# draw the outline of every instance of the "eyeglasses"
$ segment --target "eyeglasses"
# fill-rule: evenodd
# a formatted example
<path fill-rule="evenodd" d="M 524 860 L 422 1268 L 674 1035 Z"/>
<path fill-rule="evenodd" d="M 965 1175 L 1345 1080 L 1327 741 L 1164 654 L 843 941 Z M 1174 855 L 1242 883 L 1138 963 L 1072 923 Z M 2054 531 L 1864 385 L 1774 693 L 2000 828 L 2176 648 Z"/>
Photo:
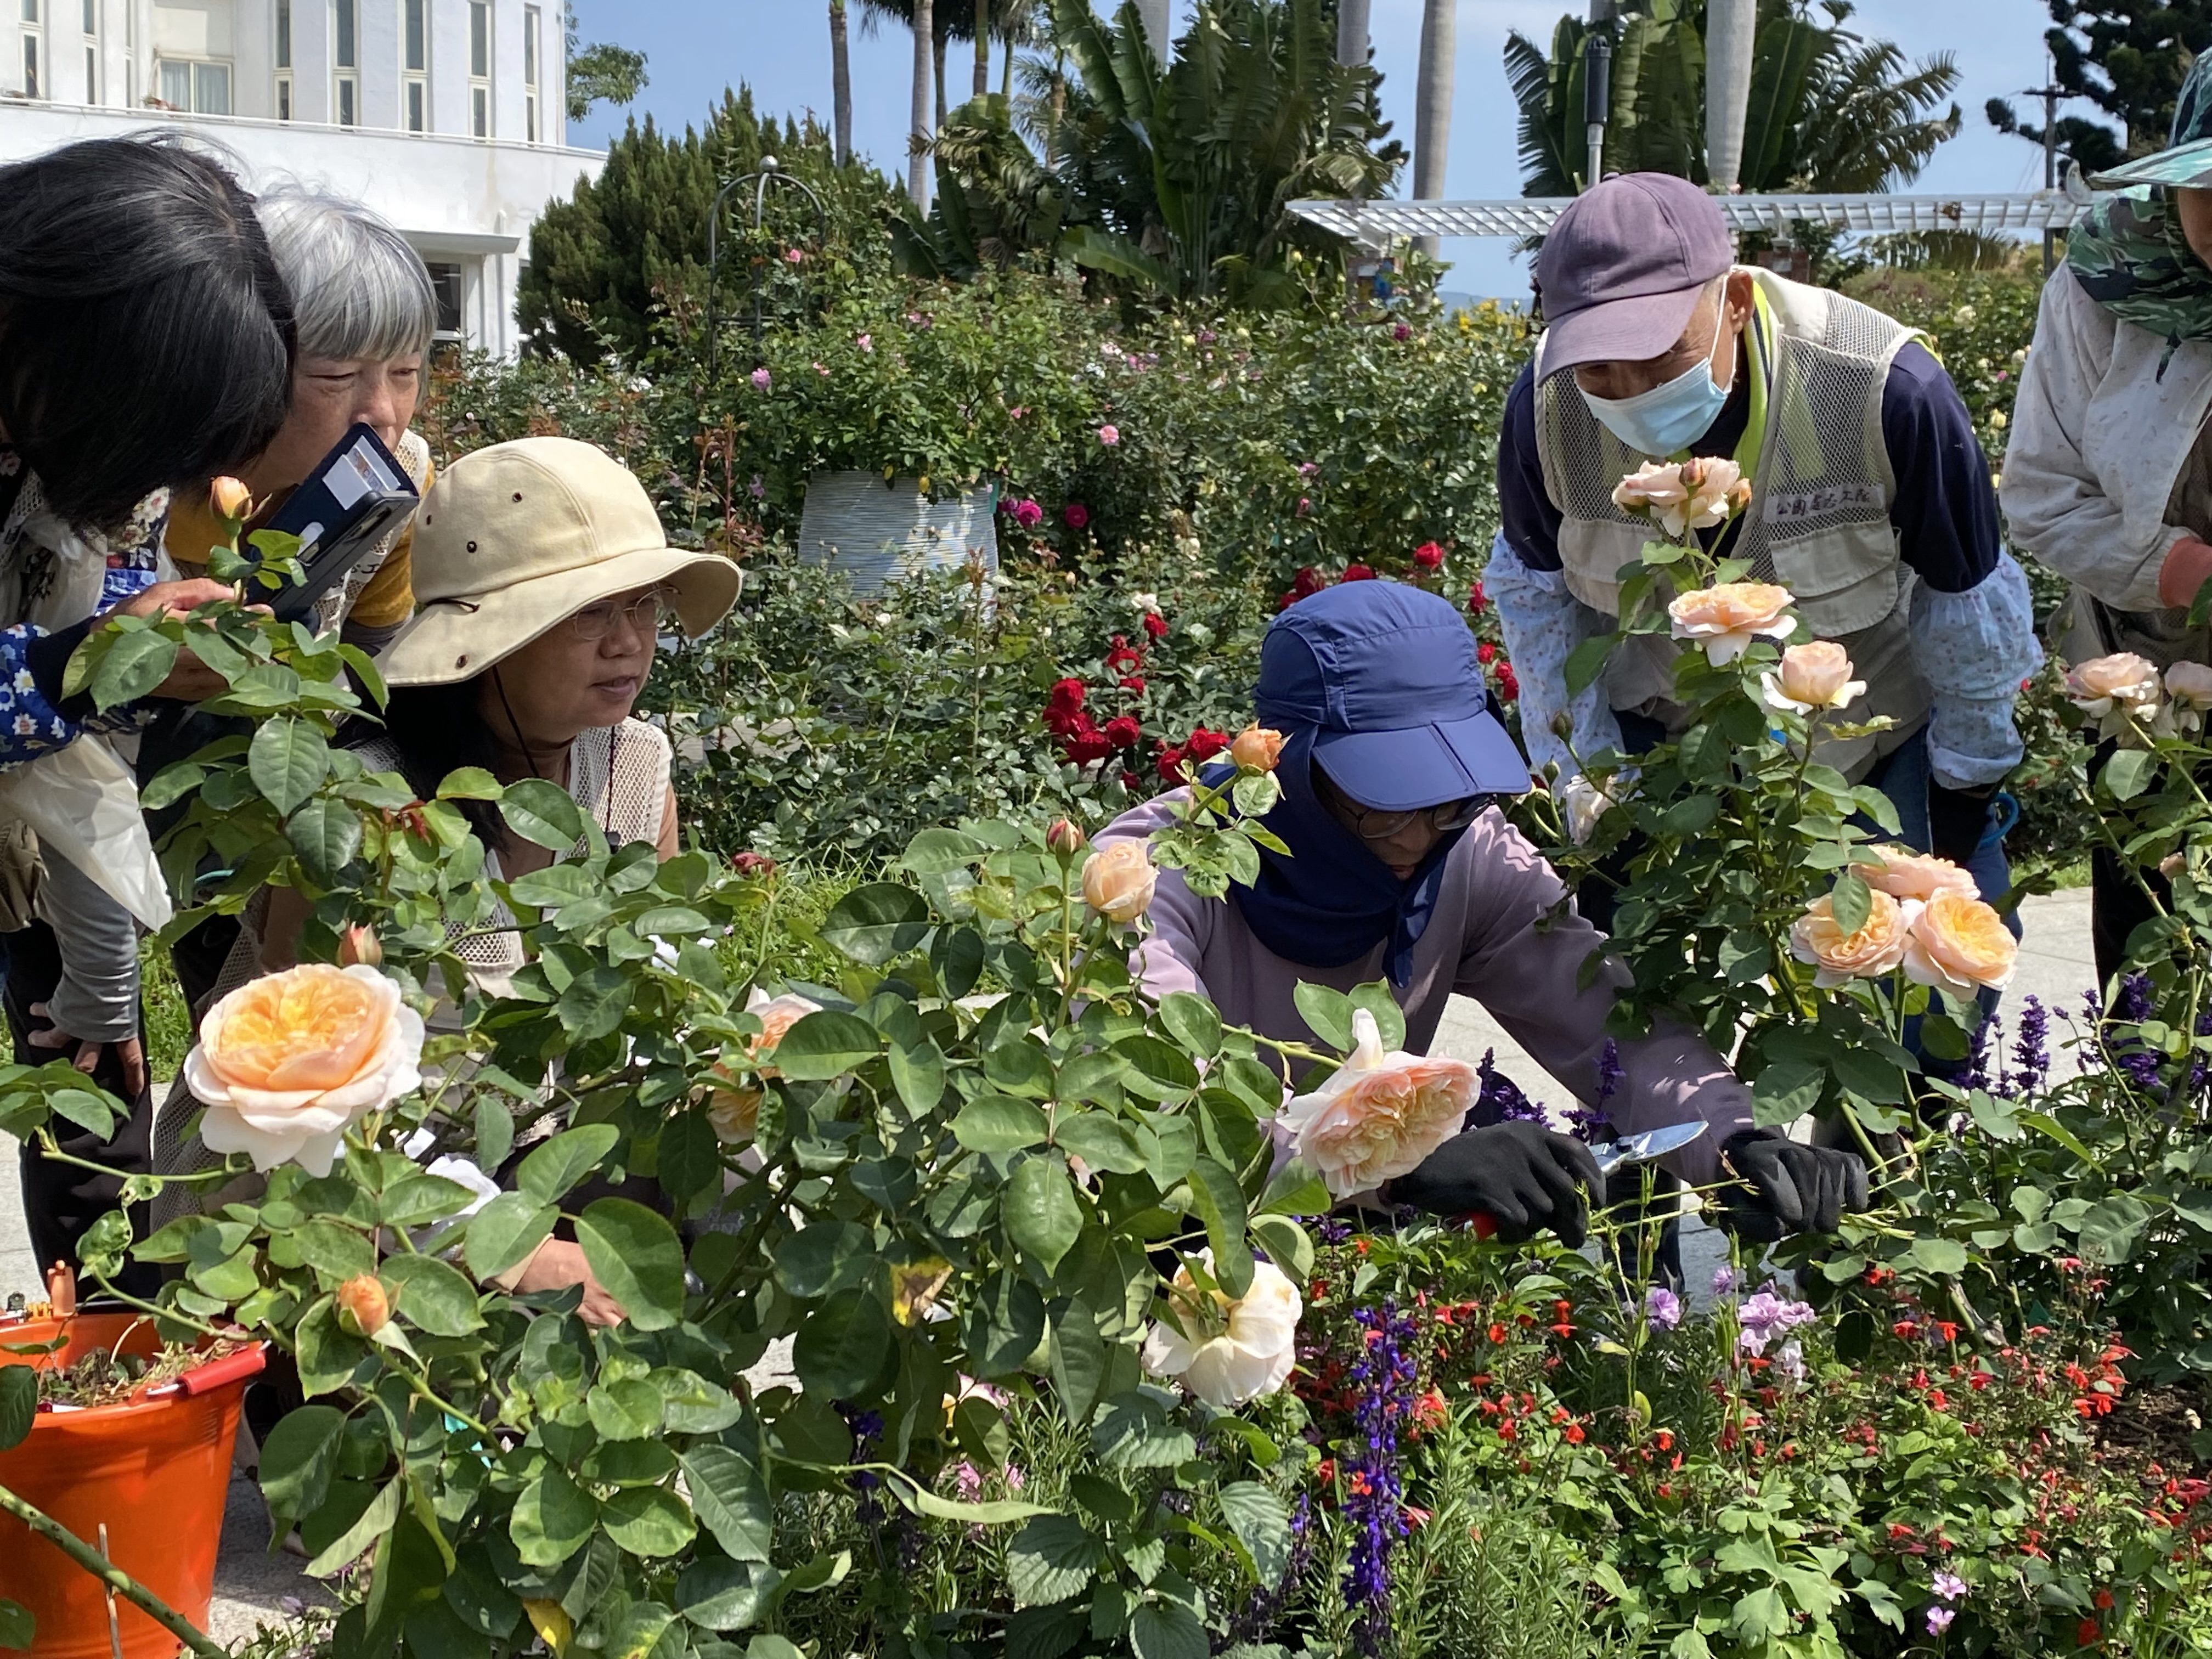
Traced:
<path fill-rule="evenodd" d="M 676 616 L 676 595 L 673 589 L 659 586 L 625 602 L 620 599 L 604 600 L 581 609 L 570 618 L 570 624 L 577 638 L 588 643 L 601 641 L 620 626 L 626 625 L 632 631 L 644 631 L 656 637 L 664 624 Z"/>
<path fill-rule="evenodd" d="M 1389 841 L 1421 823 L 1440 836 L 1469 826 L 1492 803 L 1489 796 L 1477 796 L 1420 809 L 1394 811 L 1364 806 L 1352 799 L 1316 768 L 1316 779 L 1326 799 L 1362 840 L 1375 842 Z"/>

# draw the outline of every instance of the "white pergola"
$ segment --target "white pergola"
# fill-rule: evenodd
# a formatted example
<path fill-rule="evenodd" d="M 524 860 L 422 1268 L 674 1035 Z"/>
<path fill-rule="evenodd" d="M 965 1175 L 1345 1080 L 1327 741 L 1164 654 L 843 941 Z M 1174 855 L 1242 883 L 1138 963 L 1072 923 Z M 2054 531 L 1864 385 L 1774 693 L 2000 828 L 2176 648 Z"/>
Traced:
<path fill-rule="evenodd" d="M 1736 232 L 1786 233 L 1796 222 L 1869 234 L 1936 231 L 2026 234 L 2064 230 L 2072 224 L 2081 206 L 2059 189 L 2024 193 L 1958 195 L 1831 194 L 1720 195 L 1714 198 Z M 1305 200 L 1291 203 L 1291 211 L 1310 222 L 1377 251 L 1407 237 L 1540 237 L 1573 198 L 1514 198 L 1489 200 Z"/>

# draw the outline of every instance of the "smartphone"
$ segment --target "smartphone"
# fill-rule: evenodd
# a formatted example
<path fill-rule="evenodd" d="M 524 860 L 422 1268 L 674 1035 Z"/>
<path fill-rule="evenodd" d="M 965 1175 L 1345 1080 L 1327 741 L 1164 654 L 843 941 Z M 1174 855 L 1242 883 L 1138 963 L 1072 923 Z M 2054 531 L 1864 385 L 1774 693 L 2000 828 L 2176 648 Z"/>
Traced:
<path fill-rule="evenodd" d="M 268 602 L 279 620 L 306 620 L 323 595 L 348 575 L 368 553 L 409 521 L 420 502 L 420 495 L 402 466 L 368 425 L 356 423 L 262 527 L 298 536 L 301 580 L 278 591 Z"/>

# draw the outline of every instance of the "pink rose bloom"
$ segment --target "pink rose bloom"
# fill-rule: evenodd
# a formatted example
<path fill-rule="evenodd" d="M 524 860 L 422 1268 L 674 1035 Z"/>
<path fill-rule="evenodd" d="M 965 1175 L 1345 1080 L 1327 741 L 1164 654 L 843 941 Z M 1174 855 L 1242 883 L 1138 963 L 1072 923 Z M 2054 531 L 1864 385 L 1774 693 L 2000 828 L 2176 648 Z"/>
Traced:
<path fill-rule="evenodd" d="M 1296 1097 L 1285 1106 L 1277 1122 L 1291 1135 L 1295 1152 L 1319 1173 L 1334 1198 L 1341 1200 L 1411 1172 L 1458 1131 L 1479 1090 L 1476 1069 L 1462 1060 L 1384 1051 L 1374 1015 L 1362 1008 L 1352 1016 L 1356 1047 L 1340 1068 L 1314 1091 Z"/>
<path fill-rule="evenodd" d="M 1121 436 L 1117 426 L 1109 423 L 1101 426 L 1097 431 L 1097 436 L 1103 446 L 1112 447 L 1119 443 Z"/>
<path fill-rule="evenodd" d="M 856 343 L 860 349 L 865 352 L 872 352 L 872 335 L 868 333 L 862 333 L 856 336 Z"/>
<path fill-rule="evenodd" d="M 1069 502 L 1063 508 L 1063 520 L 1069 528 L 1079 531 L 1086 527 L 1090 520 L 1090 512 L 1086 506 L 1079 502 Z"/>
<path fill-rule="evenodd" d="M 763 366 L 752 371 L 750 378 L 752 385 L 757 390 L 768 391 L 772 384 L 772 377 L 769 370 Z"/>

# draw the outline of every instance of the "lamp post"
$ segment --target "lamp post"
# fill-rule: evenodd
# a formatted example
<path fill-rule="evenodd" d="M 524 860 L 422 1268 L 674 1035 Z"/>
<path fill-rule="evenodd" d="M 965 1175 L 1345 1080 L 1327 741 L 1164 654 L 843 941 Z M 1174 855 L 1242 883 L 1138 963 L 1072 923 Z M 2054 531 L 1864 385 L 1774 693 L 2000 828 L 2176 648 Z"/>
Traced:
<path fill-rule="evenodd" d="M 1584 115 L 1587 155 L 1584 189 L 1595 185 L 1603 177 L 1603 152 L 1610 103 L 1610 77 L 1613 47 L 1610 30 L 1613 12 L 1612 0 L 1591 0 L 1589 26 L 1583 46 Z"/>
<path fill-rule="evenodd" d="M 2026 89 L 2019 95 L 2040 99 L 2045 106 L 2041 143 L 2044 153 L 2044 188 L 2047 192 L 2057 185 L 2057 148 L 2055 127 L 2057 105 L 2075 94 L 2056 83 L 2047 73 L 2045 84 L 2040 88 Z M 2047 277 L 2054 265 L 2054 233 L 2047 228 L 2042 233 L 2042 269 Z"/>

